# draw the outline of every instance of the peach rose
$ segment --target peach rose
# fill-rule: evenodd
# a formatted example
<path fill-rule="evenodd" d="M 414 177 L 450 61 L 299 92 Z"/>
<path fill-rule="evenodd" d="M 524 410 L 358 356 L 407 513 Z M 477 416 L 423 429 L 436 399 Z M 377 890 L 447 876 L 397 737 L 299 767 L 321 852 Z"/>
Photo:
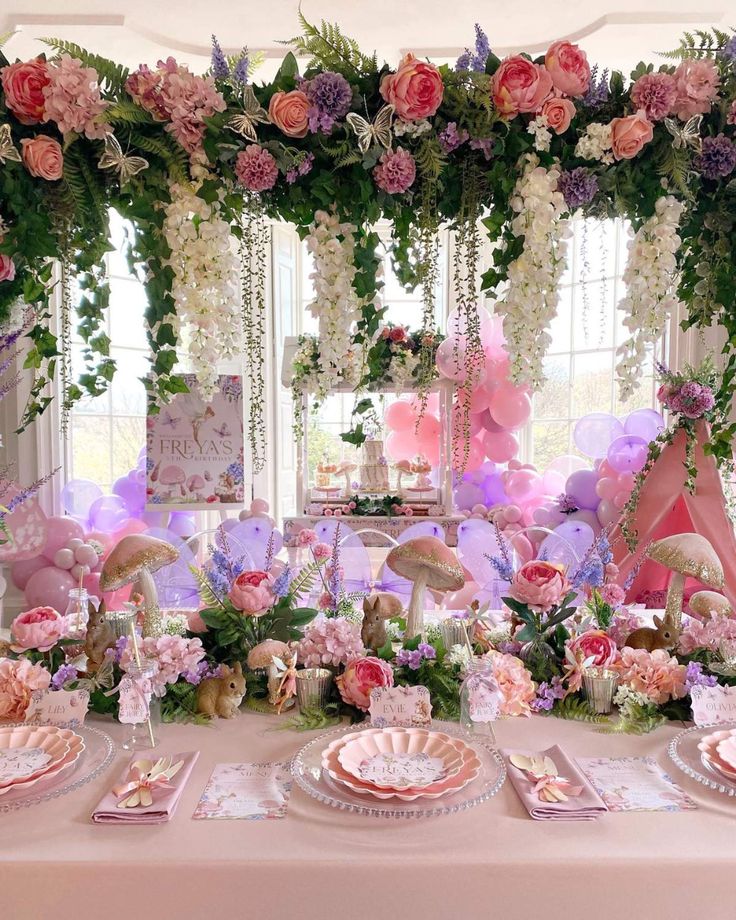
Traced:
<path fill-rule="evenodd" d="M 611 123 L 611 134 L 612 150 L 616 160 L 631 159 L 641 151 L 644 145 L 652 140 L 653 134 L 653 126 L 641 110 L 633 115 L 613 119 Z"/>
<path fill-rule="evenodd" d="M 276 92 L 270 100 L 268 112 L 271 122 L 289 137 L 302 138 L 306 136 L 308 129 L 307 113 L 310 103 L 305 93 L 300 90 L 294 90 L 289 92 Z"/>
<path fill-rule="evenodd" d="M 50 651 L 65 634 L 63 617 L 54 609 L 50 607 L 36 607 L 17 616 L 11 624 L 12 650 L 18 653 L 34 649 L 43 652 Z"/>
<path fill-rule="evenodd" d="M 0 253 L 0 282 L 7 281 L 13 281 L 16 273 L 14 260 L 10 256 Z"/>
<path fill-rule="evenodd" d="M 353 705 L 364 711 L 368 711 L 370 702 L 370 691 L 376 687 L 392 687 L 394 683 L 393 669 L 388 662 L 375 657 L 366 657 L 352 659 L 346 666 L 344 673 L 335 679 L 342 699 L 349 705 Z"/>
<path fill-rule="evenodd" d="M 45 102 L 43 88 L 50 82 L 47 63 L 43 60 L 38 58 L 27 62 L 17 62 L 2 69 L 0 76 L 7 106 L 22 124 L 29 125 L 39 123 L 43 118 Z"/>
<path fill-rule="evenodd" d="M 719 83 L 719 76 L 716 64 L 711 58 L 689 59 L 681 63 L 677 68 L 674 75 L 676 90 L 676 96 L 673 109 L 678 118 L 685 121 L 694 115 L 708 113 L 717 94 Z"/>
<path fill-rule="evenodd" d="M 555 87 L 561 92 L 569 96 L 578 97 L 583 96 L 589 88 L 591 72 L 586 54 L 578 46 L 567 41 L 562 40 L 553 43 L 549 48 L 545 56 L 545 65 Z"/>
<path fill-rule="evenodd" d="M 501 114 L 513 117 L 520 113 L 538 112 L 546 100 L 551 95 L 553 86 L 551 77 L 545 68 L 532 62 L 519 54 L 504 59 L 492 78 L 491 89 L 494 105 Z"/>
<path fill-rule="evenodd" d="M 37 664 L 33 664 L 26 658 L 15 660 L 7 658 L 0 658 L 0 722 L 5 721 L 17 722 L 22 721 L 31 699 L 31 694 L 33 690 L 49 688 L 51 675 L 45 668 Z"/>
<path fill-rule="evenodd" d="M 32 139 L 25 139 L 21 140 L 23 162 L 30 175 L 50 181 L 61 180 L 63 173 L 63 155 L 61 146 L 56 140 L 46 135 L 39 135 Z"/>
<path fill-rule="evenodd" d="M 573 653 L 581 652 L 584 666 L 608 667 L 614 663 L 618 655 L 616 643 L 602 630 L 590 630 L 581 634 L 569 642 L 569 646 Z"/>
<path fill-rule="evenodd" d="M 435 65 L 418 61 L 413 54 L 407 53 L 402 60 L 396 73 L 384 75 L 380 85 L 380 94 L 387 103 L 393 105 L 398 116 L 407 121 L 414 121 L 429 117 L 435 114 L 442 100 L 444 89 L 441 75 Z"/>
<path fill-rule="evenodd" d="M 541 110 L 541 114 L 546 117 L 548 127 L 558 135 L 563 133 L 567 130 L 576 111 L 574 104 L 570 99 L 558 97 L 551 97 L 544 104 Z"/>
<path fill-rule="evenodd" d="M 560 603 L 570 588 L 564 574 L 564 570 L 561 566 L 544 561 L 534 560 L 523 565 L 515 574 L 509 588 L 509 595 L 516 600 L 539 612 L 545 612 Z"/>
<path fill-rule="evenodd" d="M 263 614 L 273 605 L 275 598 L 272 590 L 273 578 L 267 572 L 255 570 L 241 573 L 235 580 L 228 595 L 233 606 L 247 615 L 258 616 Z"/>

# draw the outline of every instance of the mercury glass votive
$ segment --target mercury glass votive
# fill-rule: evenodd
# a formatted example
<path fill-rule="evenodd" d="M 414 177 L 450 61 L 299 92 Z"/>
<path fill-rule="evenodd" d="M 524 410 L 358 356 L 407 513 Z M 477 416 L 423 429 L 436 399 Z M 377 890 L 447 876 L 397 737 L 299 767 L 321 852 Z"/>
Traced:
<path fill-rule="evenodd" d="M 116 611 L 107 611 L 106 615 L 106 619 L 112 627 L 116 638 L 125 637 L 129 637 L 131 633 L 131 629 L 136 619 L 136 610 L 118 610 Z"/>
<path fill-rule="evenodd" d="M 584 670 L 583 679 L 586 696 L 593 711 L 598 714 L 607 714 L 611 712 L 613 707 L 613 698 L 618 684 L 619 676 L 615 670 L 603 667 L 589 667 Z"/>
<path fill-rule="evenodd" d="M 325 668 L 306 668 L 296 672 L 296 689 L 297 699 L 301 710 L 314 709 L 324 709 L 328 702 L 333 678 L 332 672 Z"/>
<path fill-rule="evenodd" d="M 452 617 L 441 620 L 440 629 L 444 646 L 448 650 L 455 645 L 467 646 L 467 631 L 468 621 L 463 619 Z"/>

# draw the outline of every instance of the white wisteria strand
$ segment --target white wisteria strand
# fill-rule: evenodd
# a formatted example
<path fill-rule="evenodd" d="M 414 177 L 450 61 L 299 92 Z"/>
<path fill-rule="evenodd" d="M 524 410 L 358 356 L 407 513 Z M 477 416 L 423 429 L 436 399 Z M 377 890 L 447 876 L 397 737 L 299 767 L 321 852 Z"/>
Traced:
<path fill-rule="evenodd" d="M 567 210 L 563 195 L 556 189 L 561 170 L 556 165 L 549 169 L 542 167 L 536 155 L 526 155 L 523 172 L 517 181 L 510 204 L 516 215 L 512 220 L 511 229 L 515 236 L 524 238 L 523 251 L 508 267 L 508 287 L 505 297 L 496 306 L 496 312 L 503 316 L 503 327 L 511 362 L 511 378 L 515 384 L 529 384 L 536 389 L 544 382 L 543 361 L 551 340 L 549 327 L 557 312 L 559 297 L 559 283 L 566 266 L 567 240 L 570 234 L 569 221 L 562 216 Z"/>
<path fill-rule="evenodd" d="M 173 184 L 170 189 L 171 201 L 166 207 L 163 233 L 171 252 L 168 262 L 173 271 L 172 294 L 176 304 L 176 313 L 167 318 L 174 327 L 181 352 L 192 373 L 196 375 L 202 397 L 209 401 L 216 393 L 218 381 L 218 365 L 237 356 L 241 349 L 242 328 L 240 312 L 239 261 L 232 245 L 230 226 L 222 217 L 218 201 L 209 204 L 196 194 L 196 188 Z"/>
<path fill-rule="evenodd" d="M 672 196 L 662 196 L 656 201 L 654 214 L 639 229 L 629 242 L 627 262 L 623 275 L 626 292 L 617 308 L 624 313 L 623 323 L 631 335 L 618 349 L 619 359 L 617 369 L 621 398 L 626 400 L 640 385 L 641 369 L 678 305 L 677 290 L 677 252 L 681 244 L 678 230 L 684 205 Z"/>

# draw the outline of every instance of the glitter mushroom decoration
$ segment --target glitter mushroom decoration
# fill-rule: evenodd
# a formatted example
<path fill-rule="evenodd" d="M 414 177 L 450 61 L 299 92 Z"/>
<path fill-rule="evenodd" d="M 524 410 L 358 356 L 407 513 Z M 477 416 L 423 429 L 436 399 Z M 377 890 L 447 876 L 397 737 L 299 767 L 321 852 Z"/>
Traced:
<path fill-rule="evenodd" d="M 711 588 L 723 588 L 724 576 L 722 565 L 718 556 L 708 540 L 696 533 L 681 533 L 666 537 L 652 544 L 648 551 L 649 558 L 667 567 L 673 574 L 667 591 L 666 612 L 678 627 L 681 625 L 684 587 L 686 577 L 696 578 L 703 584 Z"/>

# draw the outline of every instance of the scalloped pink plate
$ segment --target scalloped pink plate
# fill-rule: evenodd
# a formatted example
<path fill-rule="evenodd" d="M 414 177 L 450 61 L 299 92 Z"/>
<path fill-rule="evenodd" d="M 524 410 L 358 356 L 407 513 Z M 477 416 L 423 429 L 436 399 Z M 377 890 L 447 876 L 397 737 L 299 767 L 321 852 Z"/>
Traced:
<path fill-rule="evenodd" d="M 44 726 L 57 732 L 60 738 L 68 744 L 69 749 L 62 759 L 36 777 L 27 779 L 9 786 L 0 789 L 0 796 L 8 792 L 26 788 L 40 781 L 45 780 L 72 766 L 79 758 L 85 750 L 85 745 L 82 737 L 69 729 L 64 729 L 53 726 Z"/>
<path fill-rule="evenodd" d="M 69 750 L 69 742 L 56 731 L 48 731 L 49 726 L 18 726 L 0 732 L 0 771 L 4 778 L 0 782 L 0 789 L 29 781 L 51 769 L 65 757 Z M 26 772 L 16 772 L 23 769 L 23 764 L 27 765 Z"/>
<path fill-rule="evenodd" d="M 731 741 L 736 747 L 736 729 L 716 731 L 702 738 L 697 747 L 701 752 L 703 762 L 731 781 L 736 783 L 736 766 L 730 763 L 720 752 L 721 745 Z M 732 748 L 726 747 L 726 756 L 730 758 Z"/>
<path fill-rule="evenodd" d="M 380 789 L 372 784 L 358 780 L 343 769 L 339 762 L 339 751 L 351 738 L 340 738 L 333 742 L 322 752 L 322 766 L 326 773 L 335 781 L 362 795 L 371 795 L 379 799 L 386 800 L 394 797 L 409 802 L 421 798 L 435 798 L 458 791 L 478 777 L 482 765 L 474 751 L 459 739 L 452 739 L 446 735 L 448 741 L 454 745 L 463 758 L 463 766 L 454 776 L 422 788 L 408 788 L 404 790 L 396 790 Z"/>
<path fill-rule="evenodd" d="M 458 773 L 464 764 L 461 752 L 450 743 L 448 736 L 438 732 L 414 727 L 390 727 L 358 733 L 338 750 L 338 760 L 342 769 L 360 781 L 382 789 L 392 790 L 419 789 L 448 779 Z"/>

